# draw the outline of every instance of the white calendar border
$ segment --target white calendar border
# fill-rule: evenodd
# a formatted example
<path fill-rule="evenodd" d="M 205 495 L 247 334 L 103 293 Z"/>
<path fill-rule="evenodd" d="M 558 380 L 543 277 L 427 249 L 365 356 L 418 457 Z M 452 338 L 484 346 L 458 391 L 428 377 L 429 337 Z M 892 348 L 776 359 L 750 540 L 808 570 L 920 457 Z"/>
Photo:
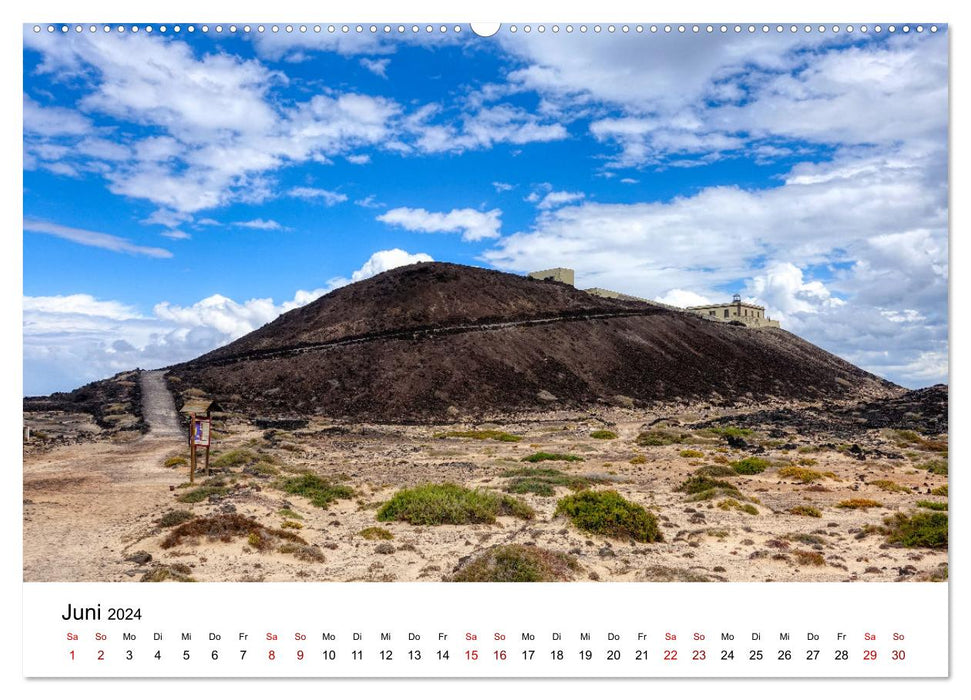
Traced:
<path fill-rule="evenodd" d="M 409 4 L 380 0 L 364 4 L 333 5 L 285 0 L 200 3 L 183 0 L 167 0 L 160 11 L 145 5 L 92 0 L 81 3 L 59 0 L 3 8 L 4 91 L 3 136 L 10 174 L 16 170 L 3 192 L 6 227 L 3 326 L 21 328 L 20 307 L 14 301 L 22 291 L 22 246 L 20 237 L 22 144 L 19 123 L 21 48 L 21 22 L 108 19 L 113 22 L 170 20 L 219 21 L 240 17 L 302 22 L 314 18 L 338 21 L 497 21 L 601 21 L 704 22 L 719 21 L 758 22 L 788 20 L 801 22 L 948 21 L 952 50 L 952 124 L 971 123 L 966 95 L 958 86 L 968 82 L 969 38 L 964 12 L 945 0 L 923 0 L 916 4 L 890 0 L 852 8 L 843 0 L 814 0 L 797 9 L 781 9 L 777 2 L 739 0 L 729 5 L 712 0 L 650 6 L 614 0 L 601 0 L 585 5 L 574 0 L 556 3 L 556 15 L 539 3 L 528 5 L 520 0 L 496 0 L 473 7 L 443 0 L 423 0 Z M 718 681 L 653 680 L 648 687 L 637 681 L 502 681 L 469 684 L 461 681 L 409 682 L 400 687 L 396 681 L 333 681 L 315 689 L 304 684 L 312 681 L 180 681 L 147 684 L 139 681 L 27 682 L 21 676 L 19 632 L 8 624 L 4 648 L 4 677 L 13 690 L 35 697 L 63 696 L 75 691 L 109 697 L 168 698 L 173 692 L 197 694 L 229 691 L 235 697 L 257 697 L 281 690 L 288 693 L 321 692 L 344 694 L 370 692 L 453 696 L 457 692 L 468 698 L 493 697 L 497 692 L 538 693 L 569 692 L 576 688 L 585 695 L 596 689 L 626 694 L 634 690 L 694 696 L 728 693 L 817 698 L 821 692 L 844 694 L 863 691 L 889 698 L 911 698 L 923 692 L 950 695 L 956 690 L 956 680 L 970 675 L 960 660 L 971 658 L 971 648 L 964 640 L 967 603 L 955 591 L 964 569 L 953 545 L 950 553 L 951 643 L 952 678 L 950 683 L 893 680 L 790 682 L 782 680 L 734 681 L 727 688 Z M 8 544 L 22 542 L 21 479 L 16 469 L 8 469 L 4 530 Z M 19 420 L 21 388 L 19 378 L 8 391 L 3 407 L 9 450 L 7 464 L 20 464 Z M 952 127 L 953 164 L 949 191 L 968 190 L 968 136 Z M 22 585 L 22 552 L 15 546 L 16 555 L 3 572 L 4 599 L 16 605 Z M 966 387 L 964 366 L 955 362 L 950 369 L 952 425 L 961 425 L 967 404 L 952 389 Z M 950 357 L 966 351 L 967 327 L 952 313 Z M 953 309 L 969 296 L 967 277 L 951 274 Z M 958 465 L 968 452 L 965 434 L 953 431 L 951 457 Z M 965 542 L 966 520 L 956 508 L 951 515 L 952 541 Z M 967 249 L 952 237 L 950 251 L 959 271 L 968 263 Z M 8 363 L 22 362 L 22 341 L 5 348 L 4 357 Z M 950 208 L 951 230 L 959 228 L 963 211 Z M 962 475 L 957 469 L 950 482 L 960 492 Z"/>

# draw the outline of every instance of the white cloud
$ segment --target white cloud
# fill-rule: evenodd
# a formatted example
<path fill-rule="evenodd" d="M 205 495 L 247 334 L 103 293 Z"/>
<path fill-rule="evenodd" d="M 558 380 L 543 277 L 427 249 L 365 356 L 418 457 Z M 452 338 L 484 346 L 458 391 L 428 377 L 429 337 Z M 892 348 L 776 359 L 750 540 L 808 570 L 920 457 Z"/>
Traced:
<path fill-rule="evenodd" d="M 191 239 L 191 235 L 189 233 L 179 230 L 168 230 L 161 233 L 162 236 L 168 238 L 175 240 L 186 240 Z"/>
<path fill-rule="evenodd" d="M 485 239 L 498 238 L 501 225 L 501 210 L 495 209 L 484 212 L 468 208 L 452 210 L 448 212 L 430 212 L 422 208 L 398 207 L 378 216 L 376 220 L 395 226 L 399 226 L 407 230 L 426 233 L 460 233 L 464 241 L 476 241 Z"/>
<path fill-rule="evenodd" d="M 123 253 L 159 258 L 172 258 L 172 253 L 165 249 L 137 245 L 130 240 L 119 236 L 30 219 L 25 219 L 23 226 L 24 230 L 30 232 L 50 235 L 83 245 Z"/>
<path fill-rule="evenodd" d="M 129 320 L 141 318 L 137 311 L 132 307 L 116 301 L 107 301 L 99 300 L 88 294 L 75 294 L 71 295 L 39 296 L 23 296 L 23 313 L 60 314 L 71 316 L 93 316 L 116 320 Z"/>
<path fill-rule="evenodd" d="M 557 191 L 550 191 L 537 202 L 537 208 L 541 210 L 547 210 L 584 199 L 586 194 L 579 192 Z"/>
<path fill-rule="evenodd" d="M 241 227 L 262 230 L 282 230 L 285 228 L 275 220 L 265 220 L 261 218 L 257 218 L 249 221 L 239 222 L 234 222 L 234 225 Z"/>
<path fill-rule="evenodd" d="M 777 320 L 784 321 L 793 314 L 804 313 L 816 313 L 828 307 L 844 306 L 845 301 L 833 296 L 821 281 L 805 281 L 803 271 L 794 264 L 787 262 L 777 262 L 768 266 L 760 273 L 755 275 L 747 282 L 745 290 L 752 300 L 765 304 Z"/>
<path fill-rule="evenodd" d="M 719 35 L 715 40 L 704 34 L 659 34 L 646 41 L 638 35 L 503 35 L 502 46 L 525 62 L 525 66 L 510 71 L 506 91 L 536 91 L 546 112 L 568 122 L 580 115 L 591 117 L 591 134 L 603 143 L 619 146 L 619 152 L 607 164 L 611 167 L 638 167 L 646 165 L 697 165 L 753 145 L 760 162 L 790 155 L 792 151 L 771 140 L 799 139 L 826 144 L 894 144 L 905 139 L 942 139 L 947 125 L 947 39 L 944 33 L 894 36 L 877 40 L 871 35 L 841 35 L 798 32 L 751 37 L 744 34 Z"/>
<path fill-rule="evenodd" d="M 318 94 L 303 102 L 276 104 L 271 97 L 271 87 L 288 80 L 282 72 L 271 70 L 256 60 L 248 60 L 214 50 L 197 58 L 188 43 L 147 35 L 94 35 L 47 36 L 26 32 L 25 46 L 43 52 L 39 72 L 52 73 L 81 83 L 87 89 L 77 106 L 87 114 L 107 116 L 118 123 L 109 142 L 86 132 L 88 118 L 65 108 L 41 108 L 29 98 L 24 99 L 34 136 L 24 140 L 27 168 L 43 168 L 73 176 L 91 170 L 103 175 L 112 193 L 150 201 L 161 207 L 157 219 L 168 218 L 170 227 L 176 218 L 236 201 L 260 202 L 273 195 L 273 182 L 264 175 L 290 163 L 312 160 L 322 162 L 364 146 L 386 145 L 400 108 L 394 101 L 363 95 L 334 93 Z M 144 137 L 145 126 L 157 133 Z"/>
<path fill-rule="evenodd" d="M 714 299 L 708 296 L 702 295 L 690 290 L 678 289 L 672 289 L 655 300 L 661 303 L 684 308 L 690 306 L 699 306 L 714 303 Z"/>
<path fill-rule="evenodd" d="M 347 201 L 347 195 L 337 192 L 320 188 L 306 187 L 294 187 L 289 190 L 287 194 L 292 197 L 314 201 L 320 201 L 327 206 L 332 206 Z"/>
<path fill-rule="evenodd" d="M 24 372 L 25 393 L 29 395 L 72 389 L 86 382 L 136 367 L 155 368 L 187 360 L 225 344 L 273 320 L 282 313 L 304 305 L 339 287 L 403 265 L 431 261 L 432 257 L 423 253 L 411 254 L 399 248 L 376 252 L 348 278 L 340 277 L 329 280 L 325 287 L 311 290 L 298 290 L 291 299 L 278 304 L 269 298 L 255 298 L 240 302 L 217 293 L 186 306 L 162 301 L 155 305 L 150 315 L 142 315 L 133 307 L 118 301 L 97 299 L 87 294 L 23 298 Z"/>
<path fill-rule="evenodd" d="M 351 163 L 359 165 L 364 165 L 370 163 L 371 159 L 370 155 L 364 154 L 355 154 L 346 156 L 346 160 Z"/>
<path fill-rule="evenodd" d="M 498 193 L 509 191 L 515 188 L 515 185 L 508 183 L 495 181 L 492 184 L 495 189 Z"/>
<path fill-rule="evenodd" d="M 439 116 L 438 109 L 431 105 L 409 116 L 405 121 L 405 128 L 416 135 L 415 146 L 420 152 L 431 153 L 449 152 L 458 153 L 468 150 L 491 148 L 497 144 L 506 143 L 521 145 L 532 142 L 545 142 L 562 140 L 568 137 L 567 129 L 558 122 L 544 119 L 521 108 L 506 104 L 483 106 L 471 112 L 443 121 L 430 121 Z"/>
<path fill-rule="evenodd" d="M 361 58 L 360 61 L 360 65 L 377 76 L 384 78 L 387 78 L 386 70 L 390 64 L 390 59 L 386 58 L 380 59 Z"/>
<path fill-rule="evenodd" d="M 360 199 L 355 200 L 354 204 L 363 208 L 382 208 L 387 205 L 378 201 L 375 195 L 372 194 Z"/>

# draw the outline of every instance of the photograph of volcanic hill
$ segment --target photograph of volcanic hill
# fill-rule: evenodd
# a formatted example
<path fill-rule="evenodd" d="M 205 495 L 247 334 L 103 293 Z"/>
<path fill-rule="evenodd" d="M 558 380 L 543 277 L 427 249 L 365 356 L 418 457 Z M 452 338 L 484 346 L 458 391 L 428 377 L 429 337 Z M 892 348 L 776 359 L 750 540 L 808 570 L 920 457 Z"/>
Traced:
<path fill-rule="evenodd" d="M 909 32 L 500 32 L 484 38 L 459 25 L 430 32 L 248 32 L 229 31 L 50 32 L 24 27 L 23 350 L 24 581 L 383 581 L 943 582 L 948 580 L 948 28 Z"/>
<path fill-rule="evenodd" d="M 71 503 L 89 488 L 127 501 L 108 560 L 77 562 L 71 576 L 153 580 L 851 580 L 940 579 L 946 576 L 947 388 L 909 392 L 858 368 L 783 330 L 731 324 L 644 302 L 602 298 L 564 284 L 458 265 L 418 262 L 339 289 L 218 350 L 165 370 L 127 373 L 67 394 L 25 401 L 33 419 L 78 427 L 27 458 L 28 579 L 62 573 L 87 519 Z M 186 449 L 175 408 L 203 400 L 217 406 L 215 456 L 199 483 L 185 482 Z M 71 515 L 71 534 L 52 529 L 51 500 Z M 106 443 L 78 438 L 87 412 L 93 435 L 112 435 Z M 106 502 L 93 513 L 102 541 Z"/>

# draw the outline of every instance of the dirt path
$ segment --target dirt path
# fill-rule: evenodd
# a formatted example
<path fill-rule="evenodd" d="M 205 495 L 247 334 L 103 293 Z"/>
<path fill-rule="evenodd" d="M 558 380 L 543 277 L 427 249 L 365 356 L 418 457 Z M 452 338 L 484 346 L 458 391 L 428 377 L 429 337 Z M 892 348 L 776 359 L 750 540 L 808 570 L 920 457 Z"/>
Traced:
<path fill-rule="evenodd" d="M 186 479 L 183 470 L 163 468 L 165 458 L 185 451 L 172 397 L 166 389 L 160 372 L 143 372 L 142 376 L 143 412 L 150 427 L 148 434 L 131 442 L 87 442 L 24 458 L 24 581 L 128 581 L 135 566 L 124 558 L 137 548 L 137 542 L 152 526 L 152 521 L 173 502 L 169 487 Z"/>
<path fill-rule="evenodd" d="M 171 438 L 181 435 L 180 425 L 173 398 L 164 383 L 163 370 L 141 372 L 140 380 L 141 384 L 143 418 L 148 423 L 151 436 L 157 438 Z"/>

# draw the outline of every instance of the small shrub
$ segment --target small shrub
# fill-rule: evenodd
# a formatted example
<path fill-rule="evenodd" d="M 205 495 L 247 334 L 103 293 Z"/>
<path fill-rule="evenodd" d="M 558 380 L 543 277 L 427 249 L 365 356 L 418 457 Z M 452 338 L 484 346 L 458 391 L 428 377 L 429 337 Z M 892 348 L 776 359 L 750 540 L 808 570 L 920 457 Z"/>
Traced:
<path fill-rule="evenodd" d="M 690 495 L 692 501 L 708 500 L 722 496 L 733 497 L 737 499 L 744 499 L 740 491 L 732 483 L 703 476 L 692 476 L 680 485 L 676 490 Z"/>
<path fill-rule="evenodd" d="M 334 500 L 354 497 L 354 492 L 352 488 L 343 484 L 337 484 L 310 473 L 306 473 L 299 476 L 284 479 L 276 485 L 279 489 L 291 494 L 304 496 L 309 499 L 314 507 L 327 508 Z"/>
<path fill-rule="evenodd" d="M 259 456 L 253 452 L 243 449 L 229 451 L 222 454 L 211 462 L 212 469 L 226 469 L 259 461 Z"/>
<path fill-rule="evenodd" d="M 358 534 L 366 540 L 390 540 L 394 538 L 394 535 L 388 530 L 384 528 L 375 526 L 362 529 Z"/>
<path fill-rule="evenodd" d="M 919 465 L 919 468 L 926 470 L 933 474 L 947 476 L 948 474 L 948 460 L 936 459 Z"/>
<path fill-rule="evenodd" d="M 164 465 L 165 467 L 172 468 L 186 465 L 187 461 L 185 457 L 179 456 L 174 456 L 165 460 Z"/>
<path fill-rule="evenodd" d="M 566 487 L 574 490 L 579 490 L 604 480 L 600 478 L 570 475 L 555 469 L 531 468 L 522 468 L 504 472 L 502 476 L 512 478 L 505 490 L 511 493 L 534 493 L 541 496 L 554 496 L 556 486 Z"/>
<path fill-rule="evenodd" d="M 608 440 L 612 440 L 618 437 L 617 433 L 609 430 L 603 429 L 591 431 L 590 436 L 595 439 Z"/>
<path fill-rule="evenodd" d="M 637 455 L 630 459 L 629 463 L 635 465 L 646 464 L 647 460 L 646 456 L 642 455 Z"/>
<path fill-rule="evenodd" d="M 708 428 L 708 432 L 714 435 L 725 437 L 733 437 L 737 438 L 742 437 L 748 437 L 753 434 L 753 430 L 751 429 L 735 426 L 720 426 Z"/>
<path fill-rule="evenodd" d="M 573 454 L 536 452 L 521 459 L 525 462 L 536 463 L 546 461 L 557 461 L 576 462 L 583 461 L 583 458 Z"/>
<path fill-rule="evenodd" d="M 790 553 L 796 560 L 799 565 L 808 566 L 825 566 L 825 559 L 823 555 L 817 552 L 804 550 L 792 550 Z"/>
<path fill-rule="evenodd" d="M 281 525 L 281 528 L 286 529 L 296 529 L 298 530 L 303 528 L 303 526 L 300 522 L 288 520 L 284 520 Z"/>
<path fill-rule="evenodd" d="M 175 510 L 173 511 L 169 511 L 161 516 L 157 522 L 160 527 L 173 527 L 187 521 L 192 519 L 194 517 L 191 512 L 184 510 Z"/>
<path fill-rule="evenodd" d="M 717 504 L 720 509 L 728 511 L 729 510 L 737 510 L 752 515 L 758 515 L 758 511 L 752 504 L 743 504 L 735 499 L 726 499 L 721 501 Z"/>
<path fill-rule="evenodd" d="M 900 513 L 896 513 L 884 520 L 889 544 L 899 544 L 905 547 L 920 547 L 946 549 L 948 545 L 948 513 L 932 512 L 930 513 L 916 513 L 910 516 Z"/>
<path fill-rule="evenodd" d="M 939 496 L 948 497 L 948 486 L 949 485 L 945 484 L 932 490 L 931 493 L 932 495 Z"/>
<path fill-rule="evenodd" d="M 777 472 L 779 476 L 786 478 L 793 478 L 805 484 L 824 478 L 824 475 L 820 472 L 812 470 L 807 468 L 791 466 L 781 467 Z"/>
<path fill-rule="evenodd" d="M 572 580 L 579 567 L 575 558 L 571 556 L 537 547 L 518 544 L 494 546 L 462 566 L 449 580 L 456 582 L 544 582 Z"/>
<path fill-rule="evenodd" d="M 291 554 L 300 560 L 310 562 L 321 563 L 325 562 L 325 556 L 317 545 L 309 545 L 292 542 L 288 542 L 280 546 L 277 551 L 284 554 Z"/>
<path fill-rule="evenodd" d="M 640 446 L 664 446 L 674 444 L 679 444 L 690 438 L 691 434 L 677 432 L 670 430 L 656 429 L 640 433 L 635 440 L 636 444 Z"/>
<path fill-rule="evenodd" d="M 876 507 L 883 507 L 883 504 L 875 500 L 862 498 L 852 498 L 854 499 L 845 500 L 838 503 L 836 507 L 847 509 L 865 509 Z"/>
<path fill-rule="evenodd" d="M 679 455 L 684 458 L 699 458 L 704 457 L 704 453 L 702 451 L 691 449 L 684 449 L 679 452 Z"/>
<path fill-rule="evenodd" d="M 946 438 L 926 438 L 914 431 L 910 430 L 895 430 L 891 432 L 891 438 L 899 447 L 913 447 L 925 450 L 944 453 L 948 451 L 948 443 Z"/>
<path fill-rule="evenodd" d="M 566 515 L 578 529 L 596 534 L 619 539 L 631 539 L 642 542 L 654 542 L 663 539 L 657 522 L 657 518 L 642 507 L 623 498 L 615 491 L 591 491 L 587 490 L 565 497 L 558 502 L 554 515 Z"/>
<path fill-rule="evenodd" d="M 210 486 L 204 485 L 181 494 L 176 500 L 182 503 L 199 503 L 207 499 L 213 495 L 220 496 L 226 494 L 229 489 L 224 486 Z"/>
<path fill-rule="evenodd" d="M 886 492 L 911 492 L 907 487 L 902 486 L 891 480 L 881 479 L 868 482 L 870 485 L 875 486 Z"/>
<path fill-rule="evenodd" d="M 772 463 L 768 460 L 757 457 L 748 457 L 731 463 L 731 465 L 736 473 L 744 475 L 752 475 L 764 472 Z"/>
<path fill-rule="evenodd" d="M 171 530 L 160 546 L 164 549 L 169 549 L 182 543 L 186 538 L 205 537 L 212 541 L 230 542 L 233 538 L 246 536 L 251 545 L 261 549 L 268 545 L 273 538 L 306 544 L 304 540 L 294 533 L 283 530 L 267 528 L 259 524 L 255 519 L 233 513 L 200 517 L 184 523 Z"/>
<path fill-rule="evenodd" d="M 492 440 L 504 442 L 518 442 L 522 440 L 522 437 L 498 430 L 469 430 L 467 431 L 449 431 L 435 434 L 434 437 L 438 439 L 443 439 L 452 437 L 473 439 L 478 440 Z"/>
<path fill-rule="evenodd" d="M 936 511 L 948 511 L 948 502 L 939 502 L 922 500 L 916 502 L 916 506 L 923 508 Z"/>
<path fill-rule="evenodd" d="M 797 464 L 801 466 L 809 467 L 814 466 L 819 462 L 815 458 L 802 457 L 797 460 Z"/>
<path fill-rule="evenodd" d="M 294 520 L 304 520 L 303 516 L 290 508 L 286 507 L 282 508 L 278 511 L 278 515 L 284 518 Z"/>
<path fill-rule="evenodd" d="M 507 515 L 527 519 L 535 518 L 535 511 L 518 498 L 489 491 L 473 490 L 449 483 L 427 484 L 399 491 L 375 515 L 379 521 L 401 520 L 416 525 L 494 523 L 497 515 Z"/>
<path fill-rule="evenodd" d="M 818 518 L 822 515 L 820 510 L 816 507 L 805 505 L 798 505 L 789 509 L 788 512 L 793 515 Z"/>

